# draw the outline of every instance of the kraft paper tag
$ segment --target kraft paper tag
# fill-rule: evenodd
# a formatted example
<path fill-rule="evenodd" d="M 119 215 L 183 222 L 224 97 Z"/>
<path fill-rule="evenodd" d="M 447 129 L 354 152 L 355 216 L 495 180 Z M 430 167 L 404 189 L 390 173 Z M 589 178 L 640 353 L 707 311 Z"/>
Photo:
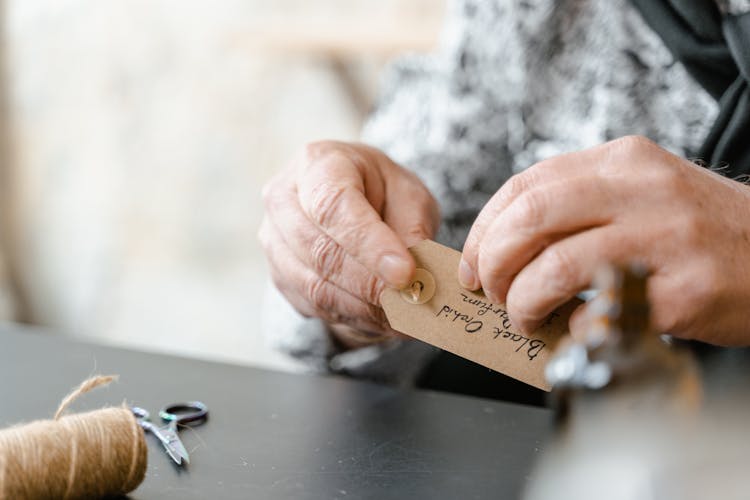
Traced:
<path fill-rule="evenodd" d="M 418 270 L 413 285 L 404 290 L 387 289 L 381 296 L 382 306 L 392 327 L 396 330 L 544 390 L 551 390 L 544 377 L 544 369 L 558 342 L 568 331 L 568 318 L 580 301 L 573 301 L 554 312 L 540 328 L 532 334 L 522 335 L 511 326 L 508 315 L 503 306 L 490 303 L 482 291 L 472 292 L 466 290 L 459 284 L 457 274 L 461 253 L 426 239 L 410 249 L 416 261 Z"/>

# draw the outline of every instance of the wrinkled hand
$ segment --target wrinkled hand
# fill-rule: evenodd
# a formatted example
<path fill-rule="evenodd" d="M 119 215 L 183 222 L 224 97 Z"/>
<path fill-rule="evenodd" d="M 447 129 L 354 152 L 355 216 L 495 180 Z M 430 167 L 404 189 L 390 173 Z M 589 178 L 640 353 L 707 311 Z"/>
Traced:
<path fill-rule="evenodd" d="M 439 211 L 435 200 L 415 175 L 394 163 L 380 151 L 364 145 L 325 141 L 311 144 L 288 168 L 273 178 L 264 188 L 265 215 L 259 234 L 275 284 L 291 304 L 304 316 L 320 318 L 335 326 L 334 332 L 351 332 L 345 325 L 376 338 L 392 332 L 380 307 L 379 297 L 385 286 L 402 287 L 409 283 L 415 270 L 415 263 L 407 248 L 423 239 L 433 237 L 439 225 Z"/>
<path fill-rule="evenodd" d="M 491 300 L 506 304 L 513 323 L 523 331 L 532 331 L 549 313 L 588 286 L 598 265 L 606 262 L 622 264 L 638 260 L 652 271 L 648 284 L 654 326 L 660 331 L 725 345 L 750 345 L 750 188 L 673 155 L 644 138 L 626 137 L 594 148 L 546 160 L 511 178 L 491 199 L 477 218 L 465 245 L 458 278 L 470 290 L 482 286 Z M 582 316 L 580 307 L 570 320 L 574 330 Z"/>

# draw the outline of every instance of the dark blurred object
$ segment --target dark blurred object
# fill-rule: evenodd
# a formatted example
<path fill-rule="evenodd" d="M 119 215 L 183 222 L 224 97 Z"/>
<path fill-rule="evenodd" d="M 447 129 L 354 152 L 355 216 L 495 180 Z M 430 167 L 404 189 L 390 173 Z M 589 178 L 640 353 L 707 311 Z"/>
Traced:
<path fill-rule="evenodd" d="M 657 499 L 748 498 L 750 480 L 744 471 L 750 455 L 739 436 L 747 436 L 748 407 L 741 392 L 713 392 L 711 399 L 703 398 L 703 385 L 696 357 L 690 349 L 654 332 L 650 326 L 645 271 L 635 268 L 626 269 L 608 268 L 598 274 L 595 286 L 601 291 L 588 307 L 589 322 L 582 341 L 563 343 L 548 366 L 547 375 L 552 385 L 558 420 L 557 436 L 538 466 L 526 494 L 527 499 Z M 733 373 L 716 369 L 724 363 L 706 363 L 712 390 L 726 379 L 746 380 L 748 351 L 733 350 L 746 360 L 745 364 L 737 363 Z"/>
<path fill-rule="evenodd" d="M 658 336 L 650 326 L 650 309 L 646 292 L 647 272 L 639 266 L 623 269 L 607 266 L 598 272 L 593 286 L 600 292 L 587 306 L 588 323 L 583 342 L 569 341 L 561 345 L 546 369 L 547 379 L 555 389 L 552 396 L 557 402 L 561 421 L 566 418 L 567 409 L 574 398 L 587 401 L 591 398 L 599 400 L 602 391 L 621 400 L 625 399 L 630 402 L 628 406 L 637 411 L 652 405 L 674 404 L 682 408 L 696 408 L 700 402 L 701 392 L 697 364 L 689 350 L 673 345 L 668 338 Z"/>

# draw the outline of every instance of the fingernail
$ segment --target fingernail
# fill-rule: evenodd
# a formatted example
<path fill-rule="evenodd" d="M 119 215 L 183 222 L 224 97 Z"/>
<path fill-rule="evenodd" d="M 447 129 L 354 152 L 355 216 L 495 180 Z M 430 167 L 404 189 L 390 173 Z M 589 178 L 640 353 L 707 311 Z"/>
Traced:
<path fill-rule="evenodd" d="M 390 284 L 399 287 L 403 287 L 409 284 L 409 280 L 411 279 L 412 269 L 411 263 L 403 257 L 393 254 L 387 254 L 380 258 L 378 266 L 378 270 L 381 278 Z"/>
<path fill-rule="evenodd" d="M 460 284 L 465 288 L 469 290 L 476 290 L 479 286 L 478 278 L 469 264 L 465 260 L 461 259 L 459 267 L 458 276 Z"/>

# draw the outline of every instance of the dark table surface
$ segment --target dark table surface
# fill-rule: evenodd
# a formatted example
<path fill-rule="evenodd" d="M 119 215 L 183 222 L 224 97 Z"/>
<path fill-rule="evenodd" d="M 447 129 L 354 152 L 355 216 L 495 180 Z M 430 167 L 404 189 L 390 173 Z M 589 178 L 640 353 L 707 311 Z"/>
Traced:
<path fill-rule="evenodd" d="M 174 466 L 153 436 L 148 436 L 149 463 L 146 481 L 132 494 L 132 498 L 231 498 L 380 499 L 399 498 L 430 499 L 518 498 L 551 427 L 551 415 L 548 410 L 428 391 L 405 391 L 341 378 L 304 376 L 92 345 L 9 325 L 0 327 L 0 427 L 39 418 L 50 418 L 64 395 L 92 373 L 121 375 L 118 383 L 84 396 L 72 408 L 80 411 L 127 402 L 155 411 L 166 403 L 197 399 L 211 407 L 210 420 L 201 426 L 180 432 L 192 462 L 187 470 Z"/>

